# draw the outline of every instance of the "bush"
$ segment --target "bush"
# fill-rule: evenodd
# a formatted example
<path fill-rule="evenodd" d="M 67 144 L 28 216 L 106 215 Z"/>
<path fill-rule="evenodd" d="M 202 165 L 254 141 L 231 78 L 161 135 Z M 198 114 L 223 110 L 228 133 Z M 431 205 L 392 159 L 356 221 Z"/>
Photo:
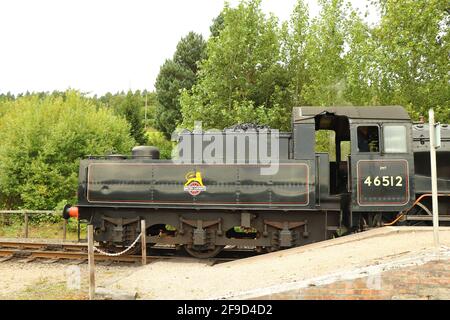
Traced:
<path fill-rule="evenodd" d="M 145 134 L 148 140 L 148 145 L 158 147 L 160 151 L 160 158 L 163 159 L 171 159 L 171 156 L 172 150 L 174 146 L 174 142 L 167 140 L 162 132 L 154 131 L 149 131 Z"/>
<path fill-rule="evenodd" d="M 3 208 L 52 209 L 62 202 L 76 202 L 76 195 L 79 160 L 87 155 L 103 154 L 111 152 L 129 153 L 134 141 L 129 134 L 129 126 L 125 120 L 114 116 L 112 112 L 104 108 L 96 108 L 95 104 L 75 91 L 67 91 L 64 96 L 49 96 L 42 99 L 35 95 L 28 96 L 17 99 L 7 113 L 0 120 L 0 175 L 1 201 Z"/>

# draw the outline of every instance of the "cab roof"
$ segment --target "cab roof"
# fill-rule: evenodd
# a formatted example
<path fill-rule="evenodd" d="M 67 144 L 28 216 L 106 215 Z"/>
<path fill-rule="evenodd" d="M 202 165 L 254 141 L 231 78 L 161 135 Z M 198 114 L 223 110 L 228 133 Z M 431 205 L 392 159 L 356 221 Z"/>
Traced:
<path fill-rule="evenodd" d="M 293 119 L 294 123 L 300 122 L 314 117 L 318 115 L 333 114 L 337 116 L 343 116 L 352 119 L 393 120 L 404 120 L 411 121 L 410 116 L 402 106 L 350 106 L 316 107 L 307 106 L 303 107 L 293 107 Z"/>

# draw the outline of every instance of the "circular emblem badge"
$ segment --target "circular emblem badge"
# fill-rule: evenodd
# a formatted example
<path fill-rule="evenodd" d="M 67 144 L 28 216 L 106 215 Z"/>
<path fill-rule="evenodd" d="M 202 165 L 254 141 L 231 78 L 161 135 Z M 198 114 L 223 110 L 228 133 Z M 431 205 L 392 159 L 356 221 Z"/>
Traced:
<path fill-rule="evenodd" d="M 189 195 L 190 193 L 193 196 L 195 196 L 199 194 L 203 191 L 204 187 L 203 187 L 197 182 L 191 182 L 187 187 Z"/>
<path fill-rule="evenodd" d="M 201 174 L 200 172 L 191 172 L 186 175 L 186 177 L 187 181 L 184 186 L 184 191 L 188 192 L 190 195 L 195 196 L 206 190 L 206 188 L 203 184 Z"/>

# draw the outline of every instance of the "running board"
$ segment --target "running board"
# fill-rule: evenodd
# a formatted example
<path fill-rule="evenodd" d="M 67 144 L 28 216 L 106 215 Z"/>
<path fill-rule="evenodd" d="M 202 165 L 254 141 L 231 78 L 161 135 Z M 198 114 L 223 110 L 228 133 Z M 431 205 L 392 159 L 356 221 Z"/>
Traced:
<path fill-rule="evenodd" d="M 432 221 L 433 219 L 433 217 L 429 215 L 407 215 L 406 218 L 406 220 L 413 221 Z M 439 221 L 450 221 L 450 215 L 440 215 L 439 217 Z"/>

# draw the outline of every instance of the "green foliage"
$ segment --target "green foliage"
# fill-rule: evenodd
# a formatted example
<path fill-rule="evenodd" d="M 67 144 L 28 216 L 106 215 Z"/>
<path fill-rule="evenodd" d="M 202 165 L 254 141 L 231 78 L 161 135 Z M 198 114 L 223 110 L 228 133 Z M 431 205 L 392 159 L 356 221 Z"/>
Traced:
<path fill-rule="evenodd" d="M 181 118 L 179 98 L 180 98 L 180 91 L 184 88 L 189 88 L 195 83 L 195 75 L 191 70 L 180 65 L 171 60 L 166 60 L 166 62 L 162 65 L 155 84 L 158 102 L 156 109 L 155 127 L 159 130 L 164 133 L 167 138 L 170 137 L 171 133 L 175 130 L 177 123 Z"/>
<path fill-rule="evenodd" d="M 448 55 L 450 51 L 450 19 L 448 2 L 440 0 L 419 1 L 411 0 L 398 1 L 390 0 L 380 0 L 382 15 L 380 24 L 373 29 L 373 34 L 376 45 L 374 56 L 378 70 L 370 74 L 370 79 L 376 84 L 380 102 L 384 104 L 398 104 L 409 107 L 410 112 L 417 119 L 419 114 L 426 115 L 429 107 L 434 107 L 440 121 L 450 121 L 450 92 L 449 88 L 450 74 L 450 61 Z"/>
<path fill-rule="evenodd" d="M 217 37 L 220 33 L 224 27 L 224 16 L 222 11 L 217 17 L 213 19 L 213 22 L 210 28 L 211 37 Z"/>
<path fill-rule="evenodd" d="M 181 118 L 180 107 L 180 93 L 182 89 L 190 89 L 196 81 L 196 75 L 198 67 L 198 62 L 204 58 L 205 52 L 205 42 L 202 36 L 191 31 L 187 36 L 181 39 L 174 54 L 173 60 L 168 59 L 161 67 L 155 83 L 158 104 L 156 109 L 154 126 L 169 139 Z"/>
<path fill-rule="evenodd" d="M 227 5 L 211 26 L 212 37 L 207 42 L 207 57 L 200 65 L 198 83 L 190 90 L 184 90 L 180 98 L 183 128 L 192 128 L 194 121 L 202 121 L 205 128 L 222 128 L 238 122 L 257 122 L 284 129 L 289 129 L 289 114 L 293 106 L 306 105 L 391 105 L 398 104 L 407 107 L 413 118 L 417 119 L 419 114 L 426 114 L 429 107 L 434 107 L 439 121 L 450 121 L 450 92 L 448 88 L 450 79 L 449 40 L 450 11 L 444 1 L 413 1 L 380 0 L 373 2 L 380 6 L 382 15 L 380 23 L 370 27 L 346 0 L 320 0 L 321 11 L 317 18 L 310 19 L 305 0 L 298 0 L 290 19 L 280 27 L 276 18 L 263 15 L 260 0 L 242 0 L 234 9 Z"/>
<path fill-rule="evenodd" d="M 108 110 L 104 108 L 97 108 L 93 100 L 85 98 L 75 91 L 67 91 L 64 98 L 59 96 L 49 96 L 42 99 L 35 95 L 20 98 L 16 100 L 12 109 L 0 119 L 0 177 L 1 199 L 4 208 L 52 209 L 62 201 L 75 202 L 79 160 L 89 154 L 103 154 L 111 152 L 128 153 L 134 142 L 129 135 L 129 126 L 126 121 L 115 116 Z"/>
<path fill-rule="evenodd" d="M 172 152 L 173 146 L 174 148 L 174 143 L 166 139 L 164 135 L 160 132 L 154 131 L 149 131 L 151 130 L 147 131 L 146 136 L 148 141 L 148 145 L 155 146 L 159 148 L 160 152 L 160 158 L 163 159 L 171 159 Z"/>
<path fill-rule="evenodd" d="M 282 39 L 282 58 L 287 67 L 290 80 L 288 91 L 289 90 L 291 101 L 291 105 L 296 106 L 306 105 L 306 102 L 303 97 L 303 91 L 305 84 L 309 83 L 308 66 L 306 56 L 306 48 L 309 32 L 310 25 L 308 8 L 302 1 L 298 1 L 291 16 L 290 21 L 283 24 L 281 33 Z"/>
<path fill-rule="evenodd" d="M 307 62 L 307 72 L 309 77 L 308 81 L 304 86 L 303 98 L 310 104 L 323 106 L 342 104 L 342 96 L 345 85 L 343 81 L 346 68 L 343 57 L 345 34 L 344 28 L 347 17 L 346 16 L 343 4 L 343 0 L 333 0 L 329 1 L 321 0 L 322 10 L 319 17 L 313 20 L 309 32 L 306 37 L 305 58 Z"/>
<path fill-rule="evenodd" d="M 154 93 L 142 92 L 138 90 L 134 92 L 130 90 L 126 94 L 123 92 L 114 94 L 108 93 L 98 99 L 101 105 L 103 105 L 113 110 L 115 114 L 125 118 L 130 125 L 130 133 L 137 143 L 143 145 L 147 143 L 144 133 L 144 115 L 145 99 L 147 98 L 147 103 L 150 103 L 150 110 L 149 115 L 154 117 L 155 103 Z"/>
<path fill-rule="evenodd" d="M 357 13 L 353 11 L 350 14 L 345 26 L 346 38 L 346 43 L 349 49 L 343 59 L 346 68 L 345 73 L 345 83 L 344 100 L 354 105 L 380 105 L 380 103 L 375 84 L 372 80 L 371 76 L 377 68 L 374 57 L 374 53 L 377 45 L 374 40 L 371 30 L 367 24 L 361 19 Z"/>
<path fill-rule="evenodd" d="M 205 55 L 206 43 L 201 35 L 193 32 L 189 32 L 187 36 L 183 37 L 178 43 L 173 57 L 173 61 L 181 66 L 190 70 L 195 74 L 197 73 L 198 65 L 197 67 L 198 62 L 204 59 Z"/>
<path fill-rule="evenodd" d="M 230 8 L 227 4 L 222 12 L 223 18 L 223 27 L 218 35 L 209 39 L 207 46 L 207 58 L 201 62 L 198 83 L 190 91 L 186 90 L 182 93 L 181 100 L 183 120 L 183 126 L 191 128 L 196 120 L 203 121 L 203 128 L 221 128 L 239 122 L 264 122 L 269 125 L 282 124 L 281 129 L 287 126 L 277 116 L 281 113 L 288 111 L 286 101 L 288 94 L 285 89 L 289 80 L 287 73 L 280 61 L 280 31 L 278 27 L 278 21 L 274 16 L 267 17 L 262 13 L 260 0 L 243 1 L 235 8 Z M 280 112 L 273 112 L 275 109 Z"/>

